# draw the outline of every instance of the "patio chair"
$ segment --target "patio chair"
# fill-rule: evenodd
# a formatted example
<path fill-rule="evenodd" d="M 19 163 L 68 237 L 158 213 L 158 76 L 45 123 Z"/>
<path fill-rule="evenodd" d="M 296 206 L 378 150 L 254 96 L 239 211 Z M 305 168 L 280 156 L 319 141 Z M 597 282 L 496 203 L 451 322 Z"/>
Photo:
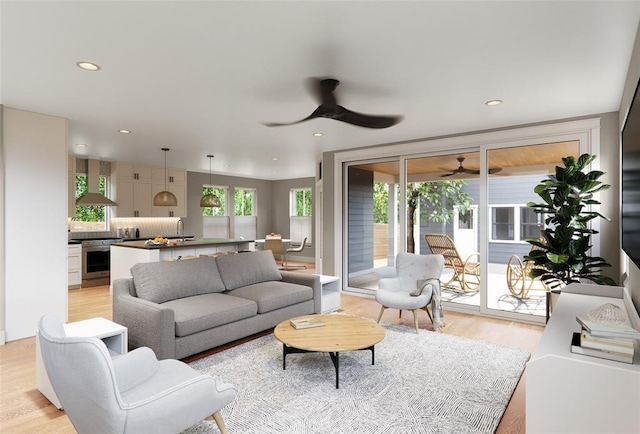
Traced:
<path fill-rule="evenodd" d="M 478 253 L 473 253 L 463 260 L 458 251 L 453 240 L 445 234 L 425 234 L 425 241 L 432 254 L 441 254 L 444 258 L 444 268 L 453 270 L 453 274 L 450 280 L 446 282 L 442 282 L 442 286 L 455 291 L 470 292 L 474 292 L 479 289 L 480 279 L 480 263 L 476 260 L 480 257 Z M 455 281 L 458 283 L 460 288 L 450 285 Z"/>
<path fill-rule="evenodd" d="M 531 270 L 535 267 L 533 262 L 529 261 L 523 261 L 519 256 L 514 254 L 508 259 L 506 274 L 505 273 L 508 288 L 512 295 L 521 300 L 525 300 L 529 299 L 529 291 L 532 289 L 541 289 L 545 291 L 549 291 L 549 288 L 543 281 L 538 278 L 531 278 L 529 274 Z M 535 282 L 540 282 L 541 288 L 533 288 Z M 540 249 L 534 245 L 531 250 Z"/>

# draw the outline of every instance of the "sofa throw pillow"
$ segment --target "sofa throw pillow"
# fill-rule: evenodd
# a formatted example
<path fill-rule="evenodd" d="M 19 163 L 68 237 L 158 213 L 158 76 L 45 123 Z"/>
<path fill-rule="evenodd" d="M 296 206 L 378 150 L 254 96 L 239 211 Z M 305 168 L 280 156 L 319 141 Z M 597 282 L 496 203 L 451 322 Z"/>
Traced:
<path fill-rule="evenodd" d="M 223 292 L 225 288 L 213 258 L 205 257 L 175 261 L 144 263 L 135 264 L 131 270 L 136 291 L 139 298 L 158 303 L 196 295 L 218 292 Z"/>
<path fill-rule="evenodd" d="M 275 260 L 271 251 L 257 251 L 228 255 L 219 256 L 215 259 L 223 281 L 227 290 L 232 290 L 240 287 L 268 281 L 281 280 L 282 277 L 277 267 Z"/>
<path fill-rule="evenodd" d="M 425 292 L 433 291 L 433 287 L 427 288 L 428 287 L 435 284 L 435 279 L 431 278 L 429 279 L 422 279 L 417 281 L 417 285 L 416 289 L 410 292 L 411 297 L 412 296 L 419 296 L 423 294 L 423 292 L 427 293 Z"/>

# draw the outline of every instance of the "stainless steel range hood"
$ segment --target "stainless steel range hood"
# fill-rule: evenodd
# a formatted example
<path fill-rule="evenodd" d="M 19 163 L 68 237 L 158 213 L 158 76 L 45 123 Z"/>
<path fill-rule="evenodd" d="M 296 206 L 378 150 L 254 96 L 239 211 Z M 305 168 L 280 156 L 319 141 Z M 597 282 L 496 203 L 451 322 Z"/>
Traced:
<path fill-rule="evenodd" d="M 84 195 L 77 199 L 76 204 L 79 205 L 101 205 L 116 206 L 117 204 L 99 192 L 99 185 L 100 163 L 98 160 L 93 160 L 89 159 L 87 162 L 87 172 L 88 192 Z"/>

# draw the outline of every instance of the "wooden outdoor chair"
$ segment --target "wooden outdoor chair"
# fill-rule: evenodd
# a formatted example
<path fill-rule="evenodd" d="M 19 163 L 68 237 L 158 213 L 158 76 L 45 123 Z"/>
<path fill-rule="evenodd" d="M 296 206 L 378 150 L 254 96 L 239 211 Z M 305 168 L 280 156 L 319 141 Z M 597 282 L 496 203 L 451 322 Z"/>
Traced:
<path fill-rule="evenodd" d="M 441 254 L 444 258 L 444 267 L 453 270 L 453 275 L 448 282 L 442 282 L 442 286 L 455 291 L 470 292 L 474 292 L 479 289 L 480 279 L 480 263 L 478 262 L 479 254 L 475 253 L 471 254 L 464 261 L 461 257 L 452 239 L 448 236 L 444 234 L 425 234 L 425 241 L 432 254 Z M 460 288 L 451 285 L 454 281 L 458 283 Z"/>
<path fill-rule="evenodd" d="M 524 261 L 517 255 L 512 255 L 508 261 L 507 265 L 506 276 L 507 285 L 512 295 L 521 300 L 525 300 L 529 299 L 529 291 L 532 289 L 540 289 L 546 291 L 550 289 L 543 281 L 538 278 L 531 278 L 529 274 L 534 267 L 534 263 L 530 261 Z M 534 287 L 535 282 L 540 282 L 540 288 L 534 288 Z M 540 248 L 534 245 L 531 250 L 539 249 Z"/>

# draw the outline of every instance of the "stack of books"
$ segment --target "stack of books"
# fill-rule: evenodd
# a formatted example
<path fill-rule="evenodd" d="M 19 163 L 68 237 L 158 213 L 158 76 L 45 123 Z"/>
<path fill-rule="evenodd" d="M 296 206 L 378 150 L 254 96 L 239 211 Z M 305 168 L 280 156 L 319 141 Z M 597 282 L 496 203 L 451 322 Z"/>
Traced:
<path fill-rule="evenodd" d="M 636 340 L 640 340 L 640 332 L 636 330 L 628 324 L 604 324 L 592 321 L 585 317 L 578 316 L 576 318 L 582 329 L 580 333 L 573 333 L 571 351 L 574 353 L 632 364 L 635 352 L 635 346 Z"/>
<path fill-rule="evenodd" d="M 316 318 L 302 318 L 300 319 L 294 319 L 290 320 L 291 326 L 296 329 L 301 329 L 317 327 L 324 326 L 325 324 L 324 322 Z"/>

